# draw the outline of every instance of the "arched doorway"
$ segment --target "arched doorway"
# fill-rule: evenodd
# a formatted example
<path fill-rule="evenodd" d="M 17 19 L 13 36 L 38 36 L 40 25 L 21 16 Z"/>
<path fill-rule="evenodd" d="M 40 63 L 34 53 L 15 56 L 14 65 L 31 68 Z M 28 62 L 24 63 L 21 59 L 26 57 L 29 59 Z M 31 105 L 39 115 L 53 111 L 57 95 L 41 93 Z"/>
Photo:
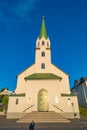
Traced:
<path fill-rule="evenodd" d="M 41 89 L 38 94 L 38 106 L 37 104 L 38 108 L 38 111 L 49 111 L 49 102 L 48 91 L 44 89 Z"/>

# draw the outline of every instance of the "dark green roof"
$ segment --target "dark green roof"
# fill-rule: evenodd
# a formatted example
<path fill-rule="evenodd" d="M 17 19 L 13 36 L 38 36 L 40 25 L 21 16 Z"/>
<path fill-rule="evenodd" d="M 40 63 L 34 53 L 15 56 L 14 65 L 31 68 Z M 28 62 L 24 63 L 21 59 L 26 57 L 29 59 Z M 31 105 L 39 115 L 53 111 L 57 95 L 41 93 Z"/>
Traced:
<path fill-rule="evenodd" d="M 61 96 L 66 96 L 64 97 L 69 96 L 78 96 L 76 95 L 75 95 L 71 93 L 72 94 L 61 93 Z"/>
<path fill-rule="evenodd" d="M 33 74 L 26 77 L 25 76 L 25 80 L 29 80 L 40 79 L 57 79 L 61 80 L 62 78 L 61 77 L 54 74 L 48 73 L 35 73 Z"/>
<path fill-rule="evenodd" d="M 14 97 L 24 97 L 25 95 L 25 93 L 20 93 L 18 94 L 12 94 L 9 96 Z"/>
<path fill-rule="evenodd" d="M 40 33 L 39 38 L 40 40 L 43 36 L 47 39 L 48 38 L 46 30 L 45 22 L 44 21 L 44 17 L 42 17 L 42 23 Z"/>

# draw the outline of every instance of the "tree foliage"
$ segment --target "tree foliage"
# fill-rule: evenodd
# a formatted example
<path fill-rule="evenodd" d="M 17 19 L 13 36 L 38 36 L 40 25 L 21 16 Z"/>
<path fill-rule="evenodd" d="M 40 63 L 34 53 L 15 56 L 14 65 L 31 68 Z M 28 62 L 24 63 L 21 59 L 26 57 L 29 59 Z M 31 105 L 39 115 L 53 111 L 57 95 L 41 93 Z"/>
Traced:
<path fill-rule="evenodd" d="M 0 103 L 3 105 L 7 105 L 8 103 L 8 95 L 0 95 Z"/>
<path fill-rule="evenodd" d="M 87 116 L 87 108 L 85 108 L 81 106 L 80 107 L 79 111 L 80 109 L 80 115 L 85 116 Z"/>

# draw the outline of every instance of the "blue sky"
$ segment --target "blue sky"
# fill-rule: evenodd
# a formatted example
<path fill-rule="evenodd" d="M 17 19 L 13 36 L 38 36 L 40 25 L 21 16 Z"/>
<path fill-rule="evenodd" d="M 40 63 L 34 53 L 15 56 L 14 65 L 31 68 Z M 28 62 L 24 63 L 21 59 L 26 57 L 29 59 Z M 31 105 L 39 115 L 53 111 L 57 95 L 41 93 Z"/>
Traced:
<path fill-rule="evenodd" d="M 85 0 L 0 0 L 0 89 L 4 87 L 6 87 L 10 89 L 10 90 L 14 90 L 16 86 L 17 80 L 16 76 L 25 69 L 29 66 L 34 63 L 35 57 L 35 43 L 40 31 L 42 16 L 45 16 L 45 20 L 47 31 L 47 33 L 49 37 L 51 42 L 52 54 L 52 63 L 54 64 L 70 75 L 70 87 L 72 87 L 75 79 L 78 79 L 83 76 L 87 76 L 87 1 Z"/>

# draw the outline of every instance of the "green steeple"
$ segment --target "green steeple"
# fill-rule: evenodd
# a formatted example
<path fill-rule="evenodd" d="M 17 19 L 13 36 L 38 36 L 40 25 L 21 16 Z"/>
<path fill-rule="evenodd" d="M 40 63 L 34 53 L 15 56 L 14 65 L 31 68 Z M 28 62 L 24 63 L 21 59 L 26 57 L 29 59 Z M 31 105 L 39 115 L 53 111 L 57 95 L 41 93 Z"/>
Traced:
<path fill-rule="evenodd" d="M 44 15 L 42 18 L 42 23 L 40 33 L 39 38 L 40 40 L 43 36 L 47 39 L 48 38 L 46 30 L 46 28 L 44 20 Z"/>

